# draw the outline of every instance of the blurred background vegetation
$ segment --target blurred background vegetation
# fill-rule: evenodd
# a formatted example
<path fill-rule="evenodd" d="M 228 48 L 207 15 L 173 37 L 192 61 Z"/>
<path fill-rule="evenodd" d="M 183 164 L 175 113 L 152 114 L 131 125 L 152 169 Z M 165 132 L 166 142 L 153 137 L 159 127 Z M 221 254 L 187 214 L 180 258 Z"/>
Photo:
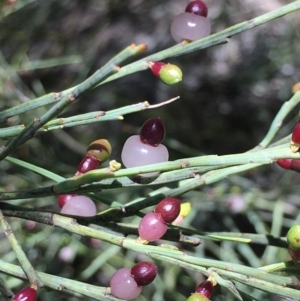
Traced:
<path fill-rule="evenodd" d="M 246 151 L 257 145 L 264 136 L 281 105 L 292 96 L 291 88 L 300 78 L 300 11 L 233 37 L 229 43 L 167 60 L 181 67 L 184 75 L 183 82 L 175 86 L 166 86 L 148 71 L 131 75 L 99 87 L 85 94 L 60 116 L 65 117 L 87 112 L 101 110 L 105 111 L 147 100 L 152 104 L 180 95 L 180 100 L 158 109 L 127 115 L 123 121 L 106 122 L 55 131 L 39 135 L 15 151 L 12 155 L 66 177 L 73 176 L 89 142 L 101 138 L 109 139 L 113 147 L 112 159 L 119 161 L 123 143 L 132 134 L 137 132 L 145 120 L 154 116 L 163 117 L 167 128 L 167 136 L 164 143 L 170 151 L 170 160 L 205 154 L 232 154 Z M 2 1 L 0 3 L 0 108 L 3 110 L 51 92 L 59 92 L 80 83 L 121 50 L 132 43 L 145 43 L 149 46 L 145 56 L 174 45 L 169 29 L 173 18 L 183 11 L 188 1 L 100 0 L 50 0 L 44 1 L 28 0 Z M 207 188 L 187 193 L 182 200 L 192 202 L 193 212 L 185 221 L 184 226 L 191 226 L 203 231 L 221 231 L 269 233 L 279 216 L 283 215 L 278 235 L 284 235 L 297 217 L 299 205 L 298 186 L 300 182 L 297 173 L 281 171 L 277 166 L 269 165 L 226 180 Z M 9 219 L 25 251 L 37 270 L 104 286 L 108 286 L 109 278 L 118 267 L 131 266 L 133 262 L 144 258 L 130 251 L 121 250 L 106 243 L 93 241 L 73 235 L 59 229 L 15 219 Z M 256 246 L 252 248 L 231 243 L 218 243 L 206 240 L 196 249 L 187 248 L 197 255 L 256 266 L 289 259 L 286 250 Z M 272 10 L 287 3 L 282 0 L 207 0 L 213 33 Z M 160 280 L 145 289 L 139 300 L 185 300 L 202 279 L 200 274 L 159 262 Z M 29 171 L 1 161 L 0 182 L 3 192 L 49 185 L 50 181 Z M 140 188 L 102 192 L 106 196 L 125 203 L 139 196 L 146 196 L 153 188 Z M 17 200 L 12 203 L 58 211 L 55 197 L 32 200 Z M 26 124 L 46 111 L 46 107 L 11 118 L 0 126 Z M 88 300 L 79 296 L 43 289 L 40 294 L 40 300 Z M 3 260 L 16 263 L 15 256 L 1 232 L 0 254 Z M 279 133 L 283 136 L 289 134 L 297 119 L 297 108 Z M 224 290 L 218 289 L 212 300 L 232 300 Z M 24 285 L 18 280 L 7 277 L 8 284 L 16 290 Z M 254 291 L 259 300 L 280 300 Z M 235 204 L 241 204 L 236 210 Z M 99 205 L 99 210 L 106 207 Z"/>

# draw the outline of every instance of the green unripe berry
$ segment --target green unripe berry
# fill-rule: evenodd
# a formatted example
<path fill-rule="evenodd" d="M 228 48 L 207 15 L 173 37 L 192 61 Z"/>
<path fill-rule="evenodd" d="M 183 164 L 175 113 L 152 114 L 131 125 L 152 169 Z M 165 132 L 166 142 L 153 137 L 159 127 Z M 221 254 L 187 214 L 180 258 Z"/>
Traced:
<path fill-rule="evenodd" d="M 293 249 L 294 250 L 300 250 L 300 225 L 293 225 L 288 232 L 286 236 L 289 247 Z"/>
<path fill-rule="evenodd" d="M 94 141 L 88 146 L 87 151 L 87 155 L 94 157 L 100 162 L 100 164 L 108 160 L 111 154 L 112 149 L 110 143 L 105 139 L 100 139 L 95 141 Z"/>
<path fill-rule="evenodd" d="M 182 81 L 182 72 L 180 68 L 175 65 L 171 64 L 167 64 L 161 68 L 159 75 L 160 79 L 166 84 L 168 85 L 172 85 Z"/>
<path fill-rule="evenodd" d="M 210 301 L 206 296 L 196 293 L 192 294 L 187 300 L 188 301 Z"/>

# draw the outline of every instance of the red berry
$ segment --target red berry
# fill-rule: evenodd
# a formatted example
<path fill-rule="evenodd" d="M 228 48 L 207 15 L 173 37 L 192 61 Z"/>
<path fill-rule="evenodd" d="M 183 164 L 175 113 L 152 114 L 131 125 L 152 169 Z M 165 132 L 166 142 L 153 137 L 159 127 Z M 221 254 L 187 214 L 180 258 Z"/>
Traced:
<path fill-rule="evenodd" d="M 63 195 L 59 195 L 58 198 L 58 204 L 61 209 L 66 203 L 67 202 L 73 197 L 77 195 L 75 194 L 61 194 Z"/>
<path fill-rule="evenodd" d="M 93 170 L 97 168 L 99 164 L 99 162 L 94 156 L 86 155 L 82 160 L 80 163 L 78 167 L 78 172 L 82 174 L 83 174 L 91 170 Z"/>
<path fill-rule="evenodd" d="M 13 301 L 35 301 L 37 298 L 37 293 L 36 289 L 29 287 L 25 287 L 27 288 L 24 288 L 16 294 L 12 300 Z"/>
<path fill-rule="evenodd" d="M 291 168 L 293 171 L 300 172 L 300 160 L 294 159 L 292 159 L 291 162 Z"/>
<path fill-rule="evenodd" d="M 195 293 L 197 293 L 206 297 L 209 299 L 211 297 L 213 290 L 213 286 L 212 282 L 207 280 L 201 283 L 200 283 L 196 289 Z"/>
<path fill-rule="evenodd" d="M 200 16 L 207 17 L 208 9 L 205 3 L 201 1 L 191 1 L 187 6 L 185 10 L 185 12 L 192 13 Z"/>
<path fill-rule="evenodd" d="M 166 225 L 160 217 L 159 215 L 153 212 L 150 212 L 143 217 L 139 224 L 138 231 L 140 238 L 143 240 L 150 241 L 148 242 L 154 241 L 159 239 L 165 234 L 167 230 L 167 226 Z"/>
<path fill-rule="evenodd" d="M 292 153 L 293 152 L 297 152 L 299 150 L 300 144 L 300 122 L 298 122 L 294 128 L 293 132 L 292 133 L 291 141 L 290 145 Z"/>
<path fill-rule="evenodd" d="M 157 266 L 154 264 L 150 262 L 140 262 L 131 268 L 131 274 L 132 276 L 139 286 L 144 286 L 149 284 L 155 279 L 157 272 Z"/>
<path fill-rule="evenodd" d="M 278 159 L 276 162 L 279 166 L 285 169 L 289 170 L 293 169 L 291 167 L 291 163 L 292 159 Z"/>
<path fill-rule="evenodd" d="M 158 214 L 162 219 L 165 223 L 170 223 L 174 221 L 178 216 L 180 212 L 180 200 L 172 197 L 168 197 L 157 203 L 159 204 L 155 207 L 154 212 Z"/>
<path fill-rule="evenodd" d="M 159 145 L 163 140 L 166 132 L 165 127 L 163 120 L 159 117 L 155 117 L 148 119 L 142 126 L 142 127 L 140 131 L 140 138 L 143 143 L 155 146 Z"/>
<path fill-rule="evenodd" d="M 160 75 L 160 74 L 162 67 L 164 67 L 166 64 L 162 62 L 150 62 L 148 65 L 155 76 L 159 77 Z"/>

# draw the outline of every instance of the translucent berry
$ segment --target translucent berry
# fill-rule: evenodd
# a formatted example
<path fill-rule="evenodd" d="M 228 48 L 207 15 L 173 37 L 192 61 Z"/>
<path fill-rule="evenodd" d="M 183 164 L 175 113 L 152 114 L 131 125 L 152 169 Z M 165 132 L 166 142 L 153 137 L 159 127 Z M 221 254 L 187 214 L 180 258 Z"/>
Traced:
<path fill-rule="evenodd" d="M 180 43 L 185 40 L 190 41 L 194 41 L 205 37 L 211 34 L 211 24 L 209 20 L 205 17 L 186 12 L 180 14 L 176 16 L 172 23 L 171 28 L 171 34 L 173 38 L 176 42 Z"/>
<path fill-rule="evenodd" d="M 187 300 L 188 301 L 210 301 L 207 297 L 197 293 L 195 293 L 191 295 Z"/>
<path fill-rule="evenodd" d="M 213 292 L 213 286 L 212 282 L 207 280 L 203 282 L 198 285 L 195 291 L 195 293 L 197 293 L 206 297 L 209 299 L 211 296 Z"/>
<path fill-rule="evenodd" d="M 292 159 L 278 159 L 276 162 L 279 166 L 285 169 L 290 170 L 291 170 L 291 163 Z"/>
<path fill-rule="evenodd" d="M 177 66 L 172 64 L 168 64 L 164 66 L 161 69 L 159 77 L 163 83 L 167 84 L 168 85 L 172 85 L 176 84 L 181 81 L 182 81 L 182 73 L 181 69 Z"/>
<path fill-rule="evenodd" d="M 147 165 L 164 162 L 168 161 L 169 154 L 167 149 L 164 145 L 160 144 L 158 146 L 154 147 L 150 145 L 141 142 L 139 135 L 135 135 L 128 138 L 123 147 L 121 155 L 122 161 L 125 167 L 129 168 L 131 167 L 135 167 Z M 146 174 L 142 174 L 142 176 L 148 176 L 148 177 L 158 174 L 156 173 L 148 173 Z"/>
<path fill-rule="evenodd" d="M 143 240 L 150 241 L 148 242 L 154 241 L 159 239 L 165 234 L 167 230 L 167 226 L 163 221 L 158 214 L 157 214 L 153 212 L 146 214 L 142 219 L 139 224 L 138 231 L 140 238 Z"/>
<path fill-rule="evenodd" d="M 298 122 L 294 128 L 293 132 L 292 133 L 291 141 L 290 146 L 292 152 L 297 152 L 299 150 L 300 144 L 300 122 Z"/>
<path fill-rule="evenodd" d="M 78 195 L 73 197 L 62 207 L 61 212 L 63 214 L 73 215 L 82 216 L 92 216 L 96 215 L 97 210 L 95 205 L 93 201 L 89 198 L 85 196 Z"/>
<path fill-rule="evenodd" d="M 107 160 L 108 160 L 111 154 L 112 149 L 110 143 L 105 139 L 100 139 L 95 141 L 94 141 L 88 146 L 86 155 L 89 156 L 95 157 L 99 162 L 99 164 L 101 164 Z"/>
<path fill-rule="evenodd" d="M 180 212 L 180 200 L 176 198 L 171 197 L 167 197 L 158 203 L 159 204 L 155 207 L 154 212 L 158 214 L 165 223 L 172 223 L 178 216 Z"/>
<path fill-rule="evenodd" d="M 83 174 L 91 170 L 93 170 L 97 168 L 99 164 L 99 162 L 94 156 L 86 155 L 82 160 L 79 165 L 77 170 L 78 170 L 79 173 Z"/>
<path fill-rule="evenodd" d="M 130 300 L 135 298 L 141 294 L 142 288 L 138 286 L 136 282 L 132 276 L 131 277 L 131 273 L 130 269 L 124 268 L 123 268 L 113 273 L 115 274 L 111 277 L 110 282 L 111 294 L 116 297 L 122 299 L 126 300 Z"/>
<path fill-rule="evenodd" d="M 201 1 L 197 0 L 199 1 L 193 1 L 188 4 L 185 10 L 185 12 L 189 13 L 193 13 L 193 14 L 205 17 L 207 17 L 208 9 L 205 3 Z"/>
<path fill-rule="evenodd" d="M 37 293 L 36 289 L 29 287 L 25 287 L 27 288 L 24 288 L 16 294 L 12 300 L 13 301 L 35 301 L 37 298 Z"/>
<path fill-rule="evenodd" d="M 163 120 L 159 117 L 154 117 L 149 119 L 142 125 L 140 133 L 140 139 L 143 143 L 155 146 L 159 145 L 163 140 L 166 132 L 165 127 Z"/>
<path fill-rule="evenodd" d="M 77 195 L 75 194 L 61 194 L 63 195 L 59 195 L 58 198 L 58 204 L 61 209 L 66 203 L 67 202 L 73 197 Z"/>
<path fill-rule="evenodd" d="M 155 278 L 157 274 L 157 266 L 154 264 L 150 262 L 140 262 L 131 268 L 131 274 L 132 276 L 139 286 L 144 286 L 150 284 Z"/>
<path fill-rule="evenodd" d="M 160 74 L 162 67 L 163 67 L 167 64 L 166 63 L 160 62 L 151 62 L 148 64 L 151 70 L 155 76 L 159 77 L 160 75 Z"/>

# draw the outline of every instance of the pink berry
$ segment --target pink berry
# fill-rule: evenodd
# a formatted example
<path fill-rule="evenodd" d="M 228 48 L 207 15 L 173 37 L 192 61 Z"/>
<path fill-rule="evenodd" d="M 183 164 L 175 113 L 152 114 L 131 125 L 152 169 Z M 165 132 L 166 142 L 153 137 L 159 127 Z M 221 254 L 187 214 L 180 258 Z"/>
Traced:
<path fill-rule="evenodd" d="M 37 293 L 36 289 L 29 287 L 25 287 L 27 288 L 24 288 L 16 294 L 12 300 L 13 301 L 35 301 L 37 298 Z"/>
<path fill-rule="evenodd" d="M 130 269 L 124 268 L 122 268 L 115 272 L 111 278 L 110 281 L 111 294 L 116 297 L 121 299 L 130 300 L 135 298 L 141 294 L 142 288 L 138 286 L 136 282 L 132 276 L 131 277 L 131 273 Z"/>
<path fill-rule="evenodd" d="M 155 147 L 147 144 L 142 143 L 139 135 L 135 135 L 128 138 L 123 147 L 122 153 L 121 155 L 122 161 L 125 167 L 129 168 L 131 167 L 135 167 L 147 165 L 168 161 L 169 154 L 167 148 L 161 144 Z M 152 176 L 158 173 L 149 173 L 147 174 L 141 174 L 144 176 Z"/>
<path fill-rule="evenodd" d="M 163 120 L 159 117 L 155 117 L 148 119 L 142 126 L 140 133 L 140 139 L 143 143 L 148 144 L 152 146 L 157 146 L 163 141 L 166 132 L 165 127 Z"/>
<path fill-rule="evenodd" d="M 58 198 L 58 204 L 61 209 L 66 203 L 67 202 L 73 197 L 77 195 L 75 194 L 62 194 L 64 195 L 59 195 Z"/>
<path fill-rule="evenodd" d="M 292 159 L 278 159 L 276 162 L 279 166 L 285 169 L 290 170 L 291 170 L 291 163 Z"/>
<path fill-rule="evenodd" d="M 88 155 L 86 155 L 82 160 L 79 165 L 78 168 L 78 172 L 82 174 L 83 174 L 91 170 L 93 170 L 97 168 L 99 164 L 99 162 L 95 157 Z"/>
<path fill-rule="evenodd" d="M 208 300 L 211 296 L 213 291 L 213 285 L 211 281 L 205 281 L 201 283 L 196 287 L 195 293 L 197 293 L 208 298 Z"/>
<path fill-rule="evenodd" d="M 180 212 L 180 200 L 172 197 L 168 197 L 157 203 L 159 204 L 155 207 L 154 212 L 158 214 L 165 223 L 172 223 L 178 216 Z"/>
<path fill-rule="evenodd" d="M 187 6 L 185 10 L 185 12 L 192 13 L 196 15 L 203 16 L 203 17 L 207 17 L 208 9 L 205 3 L 201 1 L 191 1 Z"/>
<path fill-rule="evenodd" d="M 151 242 L 151 241 L 155 241 L 159 239 L 165 234 L 167 230 L 167 226 L 159 216 L 159 215 L 153 212 L 146 214 L 139 223 L 138 232 L 141 239 Z"/>
<path fill-rule="evenodd" d="M 139 286 L 144 286 L 150 284 L 155 278 L 157 274 L 157 266 L 154 264 L 150 262 L 140 262 L 133 266 L 131 270 L 131 274 L 132 276 Z"/>
<path fill-rule="evenodd" d="M 97 210 L 95 205 L 93 201 L 89 198 L 85 196 L 78 195 L 73 197 L 62 207 L 61 212 L 63 214 L 73 215 L 82 216 L 92 216 L 96 215 Z"/>
<path fill-rule="evenodd" d="M 176 16 L 172 23 L 171 28 L 171 34 L 173 38 L 176 42 L 180 43 L 185 40 L 190 41 L 194 41 L 203 38 L 207 36 L 211 33 L 211 26 L 210 22 L 207 18 L 193 14 L 185 12 L 180 14 Z"/>
<path fill-rule="evenodd" d="M 160 74 L 162 67 L 164 67 L 166 64 L 162 62 L 151 62 L 150 61 L 149 66 L 154 75 L 158 77 L 160 76 Z"/>

